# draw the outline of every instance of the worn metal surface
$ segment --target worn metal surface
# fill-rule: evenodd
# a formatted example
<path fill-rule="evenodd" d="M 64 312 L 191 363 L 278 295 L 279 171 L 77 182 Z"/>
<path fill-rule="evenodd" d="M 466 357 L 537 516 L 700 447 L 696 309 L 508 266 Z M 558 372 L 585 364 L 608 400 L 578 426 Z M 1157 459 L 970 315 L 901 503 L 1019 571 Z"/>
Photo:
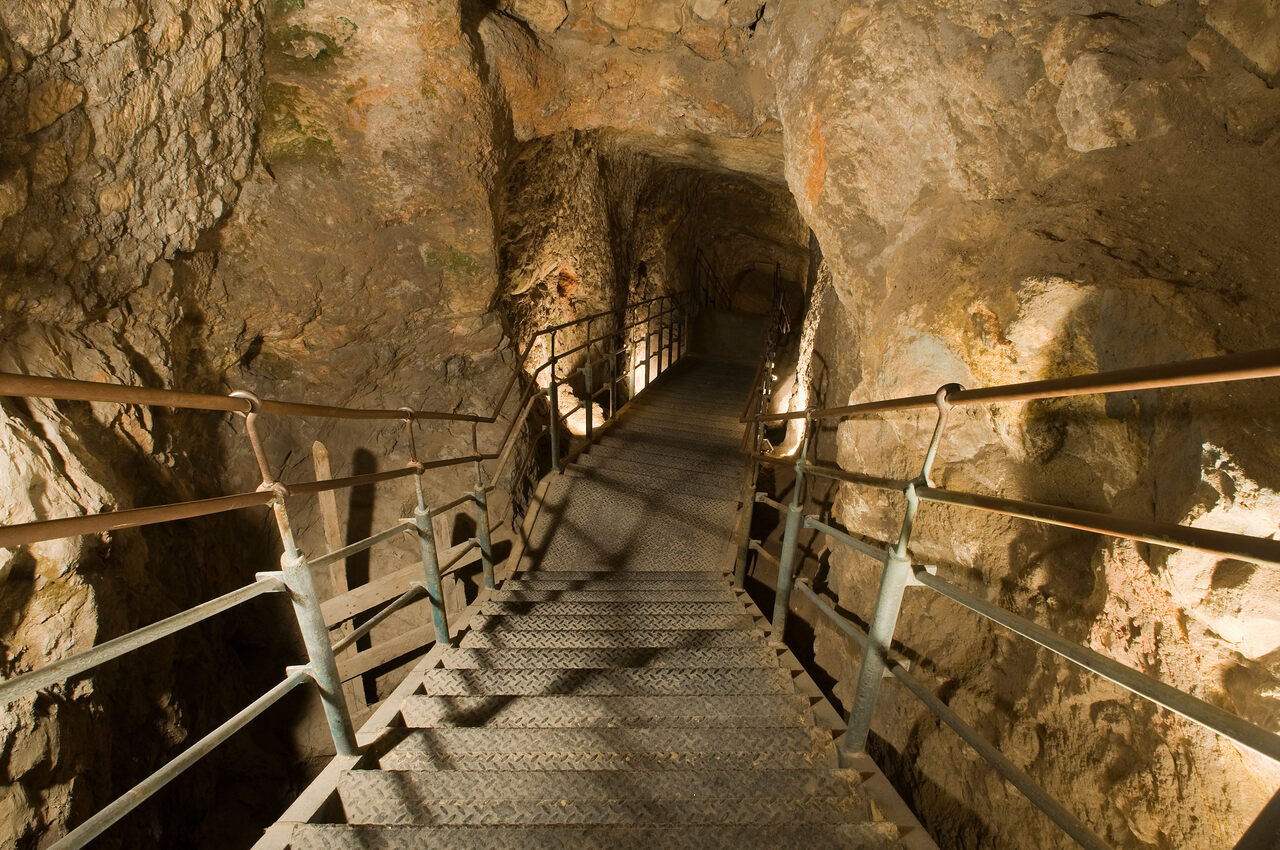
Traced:
<path fill-rule="evenodd" d="M 680 631 L 626 630 L 591 630 L 546 631 L 472 631 L 462 641 L 463 648 L 484 649 L 584 648 L 599 649 L 673 648 L 701 649 L 757 646 L 759 636 L 746 630 L 684 630 Z"/>
<path fill-rule="evenodd" d="M 448 669 L 503 669 L 526 670 L 549 669 L 664 668 L 690 669 L 699 668 L 720 669 L 777 667 L 777 653 L 766 646 L 688 649 L 684 648 L 635 647 L 600 649 L 576 648 L 536 649 L 456 649 L 446 654 L 444 662 Z"/>
<path fill-rule="evenodd" d="M 808 698 L 792 694 L 751 695 L 738 693 L 731 700 L 717 694 L 663 695 L 586 696 L 582 695 L 532 696 L 511 699 L 507 696 L 411 696 L 402 704 L 401 715 L 406 725 L 414 727 L 470 726 L 532 728 L 571 728 L 663 726 L 669 728 L 703 727 L 768 727 L 805 725 L 813 722 Z"/>
<path fill-rule="evenodd" d="M 792 692 L 790 676 L 784 671 L 773 669 L 742 668 L 727 670 L 672 668 L 639 668 L 635 669 L 516 670 L 431 670 L 423 677 L 427 693 L 437 695 L 483 696 L 496 695 L 527 696 L 550 695 L 673 695 L 686 694 L 701 695 L 782 694 Z"/>
<path fill-rule="evenodd" d="M 291 846 L 296 850 L 420 850 L 426 846 L 436 850 L 583 850 L 587 848 L 608 848 L 614 850 L 741 850 L 745 848 L 804 848 L 808 850 L 877 850 L 898 847 L 894 830 L 887 824 L 856 824 L 733 825 L 649 827 L 621 825 L 514 827 L 397 827 L 312 824 L 295 827 Z"/>

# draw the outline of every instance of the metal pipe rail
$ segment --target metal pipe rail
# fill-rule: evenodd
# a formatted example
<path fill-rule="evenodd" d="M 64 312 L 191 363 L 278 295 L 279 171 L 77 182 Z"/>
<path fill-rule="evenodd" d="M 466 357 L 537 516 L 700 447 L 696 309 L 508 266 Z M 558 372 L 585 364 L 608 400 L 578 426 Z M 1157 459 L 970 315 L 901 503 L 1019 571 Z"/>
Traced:
<path fill-rule="evenodd" d="M 1066 832 L 1077 843 L 1090 850 L 1110 850 L 1109 846 L 1066 809 L 1027 774 L 1015 765 L 945 704 L 909 671 L 907 664 L 892 655 L 887 658 L 887 670 L 903 684 L 940 719 L 950 727 L 985 760 Z M 853 625 L 802 580 L 798 580 L 796 586 L 835 627 L 865 650 L 869 642 L 867 634 Z"/>
<path fill-rule="evenodd" d="M 304 669 L 290 672 L 287 678 L 110 804 L 82 823 L 53 845 L 49 850 L 79 850 L 179 775 L 237 732 L 308 678 L 308 674 Z"/>
<path fill-rule="evenodd" d="M 1254 379 L 1280 377 L 1280 347 L 1236 354 L 1090 374 L 974 389 L 962 389 L 947 395 L 949 405 L 957 406 L 1000 401 L 1025 401 L 1093 394 L 1160 389 Z M 935 406 L 935 393 L 834 407 L 759 416 L 760 421 L 781 421 L 806 418 L 819 419 L 843 418 L 893 411 L 929 409 Z"/>
<path fill-rule="evenodd" d="M 1190 550 L 1280 567 L 1280 540 L 1252 536 L 947 489 L 933 485 L 932 469 L 951 409 L 959 405 L 1137 391 L 1280 377 L 1280 348 L 1219 357 L 970 390 L 947 384 L 931 394 L 775 414 L 747 412 L 742 418 L 756 442 L 748 451 L 752 471 L 762 464 L 795 466 L 795 481 L 779 563 L 778 592 L 773 621 L 773 639 L 782 638 L 789 610 L 799 527 L 807 527 L 882 564 L 881 582 L 867 633 L 858 639 L 864 650 L 847 731 L 841 749 L 843 757 L 865 749 L 881 681 L 886 673 L 894 675 L 984 758 L 1079 843 L 1089 848 L 1107 846 L 914 679 L 889 653 L 906 587 L 927 587 L 991 621 L 1152 702 L 1273 761 L 1280 762 L 1280 736 L 1067 639 L 1020 616 L 967 593 L 935 575 L 936 570 L 911 564 L 908 552 L 917 510 L 925 502 L 951 505 L 1176 549 Z M 928 408 L 936 409 L 937 420 L 918 475 L 908 481 L 810 463 L 810 422 Z M 898 540 L 891 545 L 873 545 L 812 515 L 797 521 L 807 475 L 903 494 L 906 504 Z M 759 450 L 763 425 L 806 419 L 805 437 L 797 458 L 779 458 Z M 803 584 L 801 590 L 846 633 L 853 628 Z M 768 369 L 758 370 L 757 398 L 768 397 Z M 745 573 L 746 551 L 765 551 L 752 540 L 740 550 L 739 574 Z M 752 493 L 744 501 L 782 505 Z"/>
<path fill-rule="evenodd" d="M 0 682 L 0 704 L 6 704 L 93 668 L 267 593 L 280 592 L 286 589 L 280 577 L 269 573 L 261 575 L 255 583 L 243 587 L 164 619 L 40 668 Z"/>
<path fill-rule="evenodd" d="M 335 655 L 370 633 L 376 626 L 423 595 L 429 599 L 437 642 L 450 640 L 441 579 L 478 548 L 486 587 L 494 586 L 487 501 L 538 398 L 537 374 L 551 368 L 551 402 L 557 385 L 556 364 L 565 357 L 643 325 L 645 329 L 645 384 L 649 384 L 652 340 L 657 337 L 656 367 L 661 373 L 685 353 L 686 310 L 675 295 L 661 295 L 624 306 L 619 327 L 593 338 L 590 323 L 618 311 L 604 311 L 538 331 L 525 347 L 491 414 L 462 414 L 401 408 L 396 410 L 337 407 L 262 399 L 244 391 L 223 396 L 0 373 L 0 395 L 170 407 L 242 414 L 263 482 L 256 491 L 179 503 L 0 526 L 0 547 L 12 547 L 63 537 L 106 532 L 263 506 L 272 507 L 284 548 L 279 572 L 260 573 L 255 583 L 42 668 L 0 682 L 0 704 L 11 701 L 67 679 L 266 593 L 288 591 L 307 650 L 308 664 L 291 670 L 288 678 L 114 802 L 79 825 L 54 846 L 63 849 L 82 847 L 308 677 L 316 681 L 338 754 L 356 754 L 354 731 L 342 693 Z M 256 427 L 260 415 L 298 416 L 361 420 L 403 420 L 408 430 L 410 459 L 406 466 L 381 472 L 296 483 L 276 481 Z M 406 533 L 416 531 L 425 577 L 332 645 L 310 573 Z M 412 518 L 310 560 L 297 547 L 285 504 L 285 498 L 373 484 L 413 476 L 418 505 Z M 421 462 L 417 455 L 413 424 L 421 419 L 471 423 L 474 452 L 468 456 Z M 550 358 L 533 371 L 514 418 L 505 429 L 497 452 L 480 452 L 477 425 L 497 423 L 517 381 L 524 375 L 535 341 L 549 335 Z M 477 536 L 451 551 L 450 562 L 440 565 L 431 518 L 473 501 L 477 512 Z M 422 480 L 425 471 L 475 464 L 476 489 L 439 507 L 427 507 Z M 588 343 L 557 354 L 554 347 L 559 332 L 586 323 Z M 590 369 L 598 360 L 589 359 L 583 370 L 590 399 L 594 397 Z M 554 403 L 549 413 L 554 447 L 560 414 Z M 498 460 L 492 482 L 484 481 L 483 462 Z M 615 411 L 613 370 L 609 370 L 610 418 Z M 646 308 L 644 318 L 628 319 L 640 307 Z M 616 365 L 617 352 L 611 351 L 607 362 Z M 587 402 L 589 436 L 592 406 Z"/>

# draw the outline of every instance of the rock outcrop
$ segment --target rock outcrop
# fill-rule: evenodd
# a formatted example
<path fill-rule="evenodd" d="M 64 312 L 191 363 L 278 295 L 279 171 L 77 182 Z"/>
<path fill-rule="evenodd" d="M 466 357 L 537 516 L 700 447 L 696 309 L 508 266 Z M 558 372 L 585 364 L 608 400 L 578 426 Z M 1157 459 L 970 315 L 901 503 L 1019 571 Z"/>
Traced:
<path fill-rule="evenodd" d="M 1270 223 L 1280 214 L 1280 94 L 1270 87 L 1256 41 L 1224 22 L 1227 8 L 1266 28 L 1238 4 L 1195 6 L 1111 2 L 1086 14 L 1058 5 L 888 3 L 870 8 L 834 2 L 783 5 L 771 62 L 786 139 L 788 183 L 820 242 L 831 294 L 812 306 L 822 316 L 817 347 L 827 405 L 928 392 L 947 382 L 984 386 L 1263 348 L 1275 341 L 1277 241 Z M 1276 768 L 922 591 L 910 591 L 899 634 L 923 674 L 955 709 L 1116 847 L 1219 847 L 1233 842 L 1276 788 Z M 1233 561 L 1123 543 L 932 504 L 923 508 L 913 541 L 914 556 L 968 588 L 1111 656 L 1273 729 L 1277 722 L 1275 653 L 1280 600 L 1270 571 Z M 1265 536 L 1275 535 L 1275 451 L 1264 438 L 1277 388 L 1258 383 L 958 410 L 943 442 L 937 479 L 954 488 Z M 1068 842 L 906 693 L 888 685 L 877 721 L 878 752 L 944 846 L 1066 846 Z M 917 473 L 933 417 L 901 414 L 844 423 L 819 444 L 846 468 L 909 478 Z M 846 526 L 885 541 L 896 539 L 900 502 L 851 485 L 840 490 L 834 512 Z M 869 617 L 880 569 L 858 556 L 836 551 L 828 580 L 844 608 Z M 835 632 L 818 623 L 818 656 L 848 700 L 857 669 Z"/>

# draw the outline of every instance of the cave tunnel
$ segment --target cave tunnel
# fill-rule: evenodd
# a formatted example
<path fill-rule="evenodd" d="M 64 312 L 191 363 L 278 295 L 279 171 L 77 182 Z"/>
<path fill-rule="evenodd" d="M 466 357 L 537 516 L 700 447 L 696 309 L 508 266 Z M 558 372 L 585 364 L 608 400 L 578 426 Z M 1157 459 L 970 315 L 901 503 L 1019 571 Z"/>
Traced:
<path fill-rule="evenodd" d="M 899 0 L 13 0 L 0 14 L 0 847 L 455 847 L 1273 848 L 1280 830 L 1280 348 L 1280 9 L 1273 0 L 1097 0 L 1091 3 Z"/>

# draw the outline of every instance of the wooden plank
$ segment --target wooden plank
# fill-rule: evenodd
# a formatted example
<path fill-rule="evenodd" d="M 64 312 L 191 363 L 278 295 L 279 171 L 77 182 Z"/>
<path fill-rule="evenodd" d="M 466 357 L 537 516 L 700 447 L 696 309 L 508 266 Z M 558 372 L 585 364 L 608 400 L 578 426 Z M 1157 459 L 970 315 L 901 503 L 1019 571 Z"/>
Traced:
<path fill-rule="evenodd" d="M 338 662 L 339 677 L 344 681 L 350 680 L 393 660 L 427 645 L 435 640 L 434 626 L 426 625 L 409 631 L 349 658 Z"/>
<path fill-rule="evenodd" d="M 320 607 L 326 623 L 331 628 L 351 618 L 398 597 L 407 591 L 410 583 L 424 578 L 422 565 L 414 565 L 397 571 L 323 602 Z M 465 543 L 440 552 L 438 557 L 442 565 L 447 564 L 469 545 Z M 464 556 L 454 567 L 479 561 L 482 554 L 477 550 Z"/>
<path fill-rule="evenodd" d="M 326 543 L 329 551 L 334 551 L 344 546 L 338 512 L 336 491 L 323 491 L 317 494 Z M 329 454 L 323 442 L 317 440 L 312 443 L 315 480 L 326 480 L 332 478 Z M 330 593 L 336 598 L 349 590 L 345 558 L 329 565 Z M 344 683 L 343 688 L 349 705 L 367 708 L 369 704 L 362 683 Z M 351 632 L 351 624 L 339 626 L 335 638 L 340 639 Z"/>

